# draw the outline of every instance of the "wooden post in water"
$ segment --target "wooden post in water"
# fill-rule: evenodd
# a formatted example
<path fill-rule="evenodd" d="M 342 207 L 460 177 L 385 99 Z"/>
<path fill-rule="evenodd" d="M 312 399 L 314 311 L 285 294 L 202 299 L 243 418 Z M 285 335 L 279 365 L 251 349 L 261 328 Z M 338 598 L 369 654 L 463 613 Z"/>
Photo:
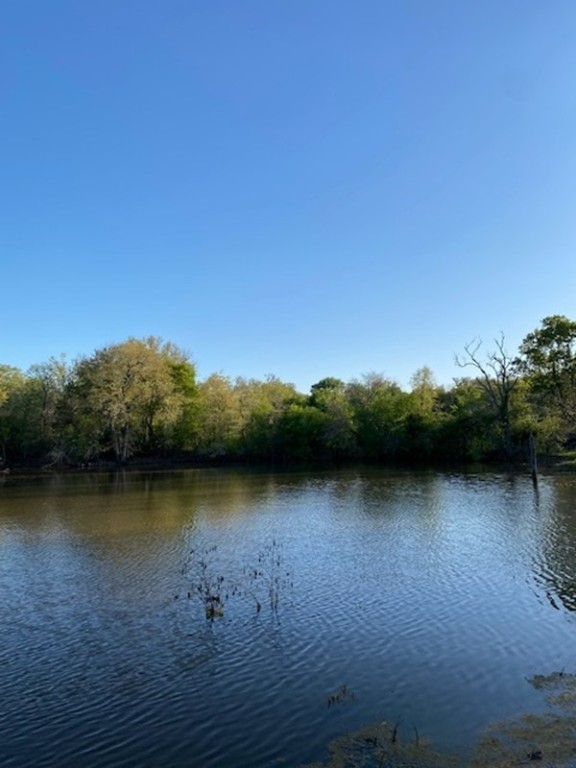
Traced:
<path fill-rule="evenodd" d="M 536 443 L 535 438 L 533 433 L 531 431 L 529 438 L 529 450 L 531 471 L 532 481 L 535 488 L 538 484 L 537 467 L 537 462 Z"/>

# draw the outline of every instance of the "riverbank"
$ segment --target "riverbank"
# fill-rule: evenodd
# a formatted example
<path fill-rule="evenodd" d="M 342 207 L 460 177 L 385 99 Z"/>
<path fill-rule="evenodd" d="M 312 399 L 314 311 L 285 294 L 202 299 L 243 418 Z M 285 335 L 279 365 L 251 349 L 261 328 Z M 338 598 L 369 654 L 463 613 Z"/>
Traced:
<path fill-rule="evenodd" d="M 151 472 L 190 469 L 230 469 L 279 472 L 286 471 L 318 471 L 349 468 L 398 470 L 407 471 L 438 471 L 461 472 L 465 474 L 477 472 L 483 473 L 487 472 L 510 473 L 531 475 L 531 468 L 528 462 L 511 461 L 457 462 L 413 462 L 403 461 L 382 463 L 376 462 L 341 461 L 336 463 L 324 461 L 312 462 L 257 462 L 210 458 L 188 457 L 135 457 L 121 463 L 110 460 L 99 460 L 76 463 L 26 464 L 0 465 L 0 482 L 10 478 L 54 474 L 67 474 L 133 472 Z M 538 458 L 538 475 L 549 475 L 576 472 L 576 451 L 568 451 L 564 453 L 544 456 Z"/>

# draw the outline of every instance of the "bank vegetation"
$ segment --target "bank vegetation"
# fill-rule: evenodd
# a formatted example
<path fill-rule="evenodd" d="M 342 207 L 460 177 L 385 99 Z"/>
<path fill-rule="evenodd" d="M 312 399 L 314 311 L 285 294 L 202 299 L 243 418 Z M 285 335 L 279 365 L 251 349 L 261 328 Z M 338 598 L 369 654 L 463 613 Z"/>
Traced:
<path fill-rule="evenodd" d="M 12 466 L 97 466 L 103 462 L 123 463 L 150 459 L 197 462 L 341 462 L 346 461 L 432 463 L 527 460 L 529 443 L 535 441 L 540 454 L 570 456 L 570 449 L 576 446 L 576 322 L 559 315 L 545 318 L 537 329 L 527 335 L 517 351 L 507 351 L 504 335 L 485 345 L 479 339 L 466 344 L 455 360 L 456 377 L 450 387 L 437 386 L 432 371 L 425 366 L 414 373 L 408 391 L 383 375 L 371 373 L 347 382 L 329 376 L 315 383 L 307 394 L 272 375 L 263 380 L 226 377 L 217 373 L 199 381 L 192 360 L 177 346 L 154 337 L 128 340 L 98 349 L 93 354 L 70 363 L 62 356 L 23 370 L 0 364 L 0 450 L 3 472 Z"/>

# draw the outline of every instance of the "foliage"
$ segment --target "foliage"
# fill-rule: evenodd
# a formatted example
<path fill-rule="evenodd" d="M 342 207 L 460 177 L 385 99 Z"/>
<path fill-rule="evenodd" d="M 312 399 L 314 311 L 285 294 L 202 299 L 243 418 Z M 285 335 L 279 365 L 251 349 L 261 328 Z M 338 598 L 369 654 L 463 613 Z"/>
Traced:
<path fill-rule="evenodd" d="M 152 337 L 144 340 L 130 339 L 120 344 L 111 345 L 95 352 L 93 356 L 77 363 L 69 391 L 78 421 L 82 426 L 83 443 L 101 452 L 111 450 L 117 461 L 123 462 L 136 451 L 153 452 L 170 445 L 194 397 L 194 369 L 183 353 L 173 345 Z"/>
<path fill-rule="evenodd" d="M 349 384 L 347 391 L 355 425 L 360 456 L 369 459 L 397 459 L 406 453 L 404 421 L 409 412 L 410 397 L 396 383 L 378 374 L 373 373 L 364 376 L 361 381 L 354 381 Z"/>
<path fill-rule="evenodd" d="M 473 375 L 455 379 L 451 387 L 438 387 L 431 370 L 425 366 L 413 373 L 409 392 L 382 374 L 370 373 L 346 383 L 330 375 L 313 384 L 308 395 L 298 392 L 294 386 L 271 375 L 263 380 L 236 378 L 213 374 L 197 384 L 194 365 L 180 348 L 154 337 L 111 344 L 69 365 L 62 356 L 31 367 L 26 374 L 9 366 L 0 366 L 0 456 L 12 462 L 58 465 L 80 463 L 105 457 L 124 464 L 131 456 L 182 456 L 212 461 L 297 462 L 362 460 L 404 462 L 463 462 L 500 458 L 523 459 L 531 436 L 536 436 L 540 450 L 555 452 L 576 446 L 576 322 L 557 315 L 544 318 L 540 327 L 526 336 L 516 357 L 507 352 L 503 335 L 494 340 L 493 348 L 484 351 L 479 340 L 466 345 L 456 364 Z"/>
<path fill-rule="evenodd" d="M 263 381 L 237 379 L 236 388 L 242 408 L 243 417 L 242 438 L 239 451 L 246 456 L 274 461 L 285 460 L 291 449 L 289 436 L 290 412 L 293 406 L 299 406 L 305 401 L 292 384 L 286 383 L 273 376 L 269 376 Z"/>
<path fill-rule="evenodd" d="M 540 327 L 526 336 L 520 347 L 519 365 L 528 379 L 531 388 L 534 410 L 540 421 L 547 422 L 549 428 L 551 414 L 556 420 L 556 434 L 559 441 L 576 435 L 576 323 L 563 316 L 555 315 L 544 318 Z"/>
<path fill-rule="evenodd" d="M 240 406 L 237 394 L 229 379 L 219 374 L 213 374 L 198 386 L 198 409 L 196 425 L 196 440 L 195 445 L 199 455 L 211 458 L 218 458 L 236 452 L 242 426 Z"/>
<path fill-rule="evenodd" d="M 498 427 L 501 444 L 504 453 L 508 458 L 513 454 L 511 414 L 513 395 L 519 381 L 518 366 L 517 361 L 510 356 L 505 347 L 504 334 L 494 341 L 496 349 L 487 353 L 483 359 L 478 355 L 483 342 L 478 340 L 465 346 L 465 354 L 463 358 L 456 357 L 457 364 L 461 367 L 472 366 L 477 372 L 476 382 L 486 395 L 487 403 L 493 411 L 496 423 Z"/>
<path fill-rule="evenodd" d="M 22 421 L 23 410 L 21 406 L 23 402 L 27 381 L 26 377 L 17 369 L 10 366 L 0 365 L 0 448 L 2 460 L 10 459 L 19 454 L 24 433 Z"/>

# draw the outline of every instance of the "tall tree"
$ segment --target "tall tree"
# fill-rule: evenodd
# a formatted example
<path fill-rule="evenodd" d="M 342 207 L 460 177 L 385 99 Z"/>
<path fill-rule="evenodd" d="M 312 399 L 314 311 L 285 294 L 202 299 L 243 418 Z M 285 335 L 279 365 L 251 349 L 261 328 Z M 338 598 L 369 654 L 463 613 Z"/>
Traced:
<path fill-rule="evenodd" d="M 528 376 L 539 413 L 543 416 L 558 416 L 561 436 L 565 437 L 576 432 L 576 323 L 561 315 L 553 315 L 543 319 L 540 327 L 526 336 L 520 347 L 520 364 L 523 371 Z"/>
<path fill-rule="evenodd" d="M 284 430 L 286 424 L 285 417 L 291 405 L 303 405 L 306 399 L 297 392 L 293 384 L 282 381 L 273 375 L 268 375 L 264 381 L 236 379 L 235 389 L 239 398 L 242 417 L 242 432 L 241 449 L 244 454 L 269 460 L 276 460 L 284 458 L 286 436 Z"/>
<path fill-rule="evenodd" d="M 442 457 L 458 461 L 480 461 L 494 450 L 495 445 L 500 445 L 500 434 L 494 435 L 494 410 L 477 378 L 461 378 L 454 381 L 453 386 L 441 396 L 441 406 L 444 416 L 437 435 L 436 448 Z"/>
<path fill-rule="evenodd" d="M 439 405 L 439 398 L 443 391 L 436 384 L 432 370 L 427 365 L 416 371 L 411 378 L 411 387 L 409 409 L 404 422 L 407 441 L 406 450 L 410 456 L 419 459 L 432 459 L 435 450 L 437 437 L 442 425 L 443 414 Z"/>
<path fill-rule="evenodd" d="M 310 405 L 318 409 L 324 416 L 321 432 L 321 443 L 323 455 L 327 458 L 340 459 L 354 456 L 357 450 L 356 437 L 356 431 L 353 407 L 348 397 L 345 382 L 333 377 L 327 377 L 312 385 L 309 400 Z"/>
<path fill-rule="evenodd" d="M 0 365 L 0 459 L 3 463 L 7 460 L 13 458 L 13 454 L 19 450 L 19 442 L 22 437 L 21 420 L 21 411 L 19 407 L 22 393 L 26 385 L 26 378 L 20 370 L 12 366 Z"/>
<path fill-rule="evenodd" d="M 155 336 L 141 340 L 132 338 L 96 351 L 92 357 L 82 360 L 77 364 L 71 389 L 74 394 L 79 422 L 92 433 L 86 444 L 99 446 L 100 450 L 112 449 L 117 460 L 123 462 L 136 451 L 153 451 L 163 447 L 169 439 L 171 431 L 178 422 L 191 397 L 190 387 L 182 387 L 182 366 L 186 367 L 190 378 L 194 371 L 193 366 L 184 353 L 171 343 L 164 343 Z"/>
<path fill-rule="evenodd" d="M 423 366 L 416 371 L 412 376 L 410 381 L 412 398 L 412 410 L 422 415 L 431 415 L 434 410 L 439 392 L 432 370 L 427 366 Z"/>
<path fill-rule="evenodd" d="M 363 456 L 370 459 L 398 458 L 403 453 L 405 446 L 405 418 L 409 410 L 410 396 L 406 393 L 394 382 L 379 374 L 371 373 L 363 376 L 361 381 L 351 381 L 346 388 L 347 396 L 353 410 L 358 448 Z"/>
<path fill-rule="evenodd" d="M 238 394 L 229 378 L 219 374 L 213 374 L 198 385 L 198 409 L 196 431 L 197 435 L 196 444 L 196 450 L 205 457 L 218 458 L 231 455 L 236 452 L 241 432 L 242 418 Z"/>
<path fill-rule="evenodd" d="M 480 351 L 482 344 L 481 340 L 474 341 L 464 346 L 464 356 L 456 356 L 456 364 L 460 367 L 473 367 L 477 373 L 476 380 L 484 392 L 492 409 L 499 429 L 502 448 L 506 456 L 511 456 L 513 451 L 511 425 L 512 395 L 518 384 L 519 378 L 518 362 L 506 351 L 504 334 L 494 340 L 496 348 L 488 352 L 482 358 Z"/>
<path fill-rule="evenodd" d="M 52 357 L 46 362 L 34 365 L 28 370 L 28 381 L 30 393 L 34 395 L 29 401 L 34 410 L 33 417 L 38 440 L 42 446 L 47 458 L 53 463 L 63 463 L 68 459 L 66 399 L 65 394 L 69 382 L 70 372 L 65 356 L 61 354 L 60 358 Z"/>

